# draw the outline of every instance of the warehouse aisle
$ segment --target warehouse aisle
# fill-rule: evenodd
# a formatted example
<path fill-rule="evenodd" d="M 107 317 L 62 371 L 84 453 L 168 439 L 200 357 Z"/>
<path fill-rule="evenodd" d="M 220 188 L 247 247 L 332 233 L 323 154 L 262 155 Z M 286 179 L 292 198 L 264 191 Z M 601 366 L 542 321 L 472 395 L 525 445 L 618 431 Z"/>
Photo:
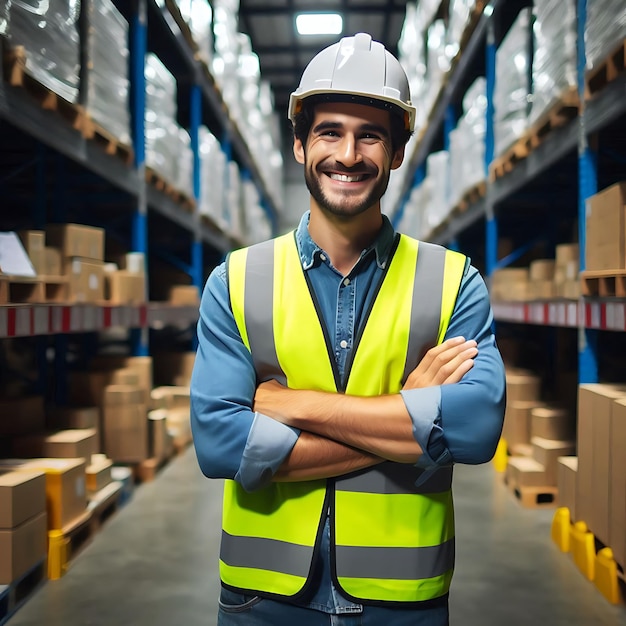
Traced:
<path fill-rule="evenodd" d="M 204 480 L 198 469 L 192 448 L 166 466 L 155 481 L 140 486 L 127 506 L 117 513 L 77 559 L 63 579 L 47 582 L 7 624 L 11 626 L 111 626 L 214 626 L 218 598 L 217 554 L 220 525 L 221 482 Z M 506 490 L 490 464 L 478 467 L 459 466 L 454 473 L 457 510 L 458 559 L 451 600 L 451 626 L 625 626 L 626 608 L 609 605 L 575 568 L 569 555 L 562 555 L 548 538 L 553 509 L 523 509 Z"/>

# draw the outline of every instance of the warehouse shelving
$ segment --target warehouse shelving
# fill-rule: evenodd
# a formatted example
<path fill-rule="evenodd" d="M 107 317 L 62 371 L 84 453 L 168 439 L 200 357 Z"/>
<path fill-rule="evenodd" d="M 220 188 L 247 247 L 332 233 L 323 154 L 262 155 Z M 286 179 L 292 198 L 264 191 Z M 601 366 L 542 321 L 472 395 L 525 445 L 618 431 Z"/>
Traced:
<path fill-rule="evenodd" d="M 626 114 L 626 73 L 622 73 L 590 97 L 585 90 L 584 31 L 587 0 L 578 0 L 578 86 L 580 111 L 542 136 L 539 144 L 518 160 L 513 160 L 507 173 L 493 177 L 493 108 L 488 108 L 485 154 L 485 194 L 451 215 L 423 238 L 466 251 L 489 280 L 494 271 L 516 261 L 535 245 L 544 244 L 548 255 L 558 241 L 561 222 L 579 223 L 578 232 L 570 235 L 580 242 L 580 269 L 584 269 L 584 230 L 585 200 L 598 190 L 619 180 L 620 173 L 599 162 L 593 137 L 600 136 L 603 143 L 615 143 L 614 152 L 619 152 L 619 130 Z M 447 76 L 428 120 L 428 125 L 418 137 L 402 188 L 401 201 L 392 216 L 398 222 L 412 187 L 422 182 L 427 155 L 445 146 L 451 122 L 446 118 L 462 98 L 461 89 L 480 73 L 487 76 L 487 100 L 493 102 L 493 68 L 497 44 L 510 25 L 511 16 L 532 2 L 494 2 L 484 5 L 482 14 L 471 27 L 469 38 Z M 624 331 L 624 301 L 585 296 L 577 301 L 493 302 L 494 320 L 503 323 L 540 325 L 578 329 L 580 346 L 578 370 L 579 382 L 598 382 L 597 331 Z M 498 259 L 498 246 L 503 234 L 515 236 L 516 249 L 502 259 Z M 482 56 L 485 64 L 476 63 Z"/>

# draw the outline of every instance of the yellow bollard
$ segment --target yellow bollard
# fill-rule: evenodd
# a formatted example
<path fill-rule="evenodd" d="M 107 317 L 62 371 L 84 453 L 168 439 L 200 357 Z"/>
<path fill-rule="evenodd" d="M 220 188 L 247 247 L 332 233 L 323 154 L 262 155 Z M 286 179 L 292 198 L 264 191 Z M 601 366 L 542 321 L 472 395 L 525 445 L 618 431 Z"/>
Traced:
<path fill-rule="evenodd" d="M 595 575 L 595 547 L 594 536 L 587 528 L 585 522 L 579 521 L 574 524 L 571 528 L 570 544 L 574 562 L 585 577 L 590 581 L 594 579 Z"/>
<path fill-rule="evenodd" d="M 496 472 L 505 472 L 508 463 L 507 450 L 507 445 L 505 440 L 501 438 L 498 443 L 493 459 L 494 467 Z"/>
<path fill-rule="evenodd" d="M 56 580 L 60 578 L 64 575 L 67 568 L 67 542 L 61 530 L 52 530 L 48 532 L 48 578 L 51 580 Z"/>
<path fill-rule="evenodd" d="M 571 528 L 570 513 L 568 507 L 558 507 L 553 518 L 551 529 L 551 537 L 553 541 L 559 548 L 563 552 L 570 552 L 570 540 Z"/>
<path fill-rule="evenodd" d="M 605 547 L 598 552 L 595 561 L 595 574 L 594 583 L 596 587 L 609 602 L 617 605 L 620 601 L 620 593 L 617 574 L 617 565 L 614 559 L 611 548 Z"/>

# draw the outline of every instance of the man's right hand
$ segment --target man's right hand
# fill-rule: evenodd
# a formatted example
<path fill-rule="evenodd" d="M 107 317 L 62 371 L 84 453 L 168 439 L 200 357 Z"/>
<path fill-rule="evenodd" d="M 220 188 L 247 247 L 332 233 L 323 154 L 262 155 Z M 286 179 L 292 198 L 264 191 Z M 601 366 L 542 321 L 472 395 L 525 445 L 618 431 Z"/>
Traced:
<path fill-rule="evenodd" d="M 404 390 L 434 386 L 459 382 L 465 374 L 472 368 L 474 363 L 473 359 L 478 354 L 477 343 L 473 340 L 466 340 L 462 337 L 453 337 L 430 349 L 424 356 L 418 365 L 409 375 L 403 387 Z"/>

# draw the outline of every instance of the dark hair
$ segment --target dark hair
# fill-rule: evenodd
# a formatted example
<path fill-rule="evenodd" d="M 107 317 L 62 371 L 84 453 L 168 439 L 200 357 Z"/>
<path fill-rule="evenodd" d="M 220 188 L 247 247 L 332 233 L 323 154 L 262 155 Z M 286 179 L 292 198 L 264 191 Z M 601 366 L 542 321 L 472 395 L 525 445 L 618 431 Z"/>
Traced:
<path fill-rule="evenodd" d="M 335 94 L 322 94 L 309 97 L 303 100 L 301 110 L 295 116 L 293 128 L 294 136 L 305 145 L 313 122 L 315 105 L 324 102 L 352 102 L 376 107 L 390 112 L 391 140 L 393 154 L 406 145 L 413 132 L 405 128 L 405 112 L 391 103 L 362 96 Z"/>

